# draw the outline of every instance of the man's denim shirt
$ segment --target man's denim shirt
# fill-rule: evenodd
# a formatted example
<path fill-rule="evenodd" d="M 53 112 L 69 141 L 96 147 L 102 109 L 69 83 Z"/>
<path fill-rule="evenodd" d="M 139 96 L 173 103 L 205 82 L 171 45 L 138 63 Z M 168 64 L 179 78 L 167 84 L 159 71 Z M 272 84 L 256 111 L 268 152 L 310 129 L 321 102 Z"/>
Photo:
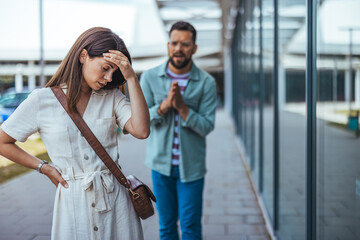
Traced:
<path fill-rule="evenodd" d="M 188 84 L 183 95 L 183 100 L 189 108 L 189 112 L 186 121 L 179 115 L 178 131 L 178 135 L 180 143 L 180 177 L 182 182 L 191 182 L 203 178 L 206 172 L 205 158 L 206 152 L 206 135 L 214 129 L 216 105 L 217 105 L 217 94 L 216 83 L 213 77 L 204 71 L 200 69 L 193 63 Z M 147 152 L 145 164 L 152 169 L 164 175 L 171 176 L 171 167 L 172 147 L 174 135 L 174 110 L 172 109 L 164 116 L 160 116 L 157 112 L 159 105 L 167 96 L 171 84 L 171 80 L 166 74 L 167 62 L 157 67 L 144 72 L 141 76 L 140 83 L 150 111 L 151 131 L 147 146 Z"/>

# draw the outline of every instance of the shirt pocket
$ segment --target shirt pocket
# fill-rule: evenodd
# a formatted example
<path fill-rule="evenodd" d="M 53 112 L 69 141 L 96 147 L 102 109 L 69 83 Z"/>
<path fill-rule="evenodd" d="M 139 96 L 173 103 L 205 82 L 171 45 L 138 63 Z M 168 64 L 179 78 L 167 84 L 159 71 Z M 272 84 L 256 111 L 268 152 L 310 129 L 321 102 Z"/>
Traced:
<path fill-rule="evenodd" d="M 190 108 L 196 112 L 197 112 L 199 108 L 199 104 L 198 104 L 199 102 L 195 100 L 184 100 L 185 104 Z"/>
<path fill-rule="evenodd" d="M 43 132 L 42 136 L 41 136 L 48 151 L 50 156 L 58 158 L 70 158 L 73 156 L 70 139 L 69 132 L 67 128 L 68 127 L 55 127 L 57 128 L 53 128 L 45 129 Z"/>
<path fill-rule="evenodd" d="M 113 118 L 109 118 L 97 119 L 96 121 L 94 134 L 100 142 L 104 148 L 108 147 L 112 147 L 116 145 L 117 145 L 117 127 L 115 117 L 111 117 Z"/>

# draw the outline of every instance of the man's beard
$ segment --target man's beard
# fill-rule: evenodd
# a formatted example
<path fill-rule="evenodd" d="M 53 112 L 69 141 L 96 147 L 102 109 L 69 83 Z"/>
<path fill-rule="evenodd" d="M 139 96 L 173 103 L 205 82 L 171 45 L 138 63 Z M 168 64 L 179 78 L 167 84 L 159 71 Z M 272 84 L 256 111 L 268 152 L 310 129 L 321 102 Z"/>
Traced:
<path fill-rule="evenodd" d="M 190 61 L 191 61 L 191 57 L 187 58 L 186 57 L 183 53 L 182 56 L 184 56 L 184 61 L 179 63 L 176 63 L 173 59 L 173 57 L 170 57 L 169 60 L 172 65 L 177 69 L 181 69 L 187 66 Z"/>

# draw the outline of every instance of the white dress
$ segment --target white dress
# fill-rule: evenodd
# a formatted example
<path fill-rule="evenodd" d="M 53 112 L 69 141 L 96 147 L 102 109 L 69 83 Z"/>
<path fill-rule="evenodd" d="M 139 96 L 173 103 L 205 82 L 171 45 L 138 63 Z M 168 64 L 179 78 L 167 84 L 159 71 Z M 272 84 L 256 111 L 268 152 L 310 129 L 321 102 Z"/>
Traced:
<path fill-rule="evenodd" d="M 51 239 L 56 240 L 140 240 L 144 238 L 140 221 L 136 214 L 126 189 L 118 183 L 89 145 L 56 98 L 50 88 L 35 89 L 1 127 L 6 133 L 18 141 L 25 141 L 32 133 L 39 132 L 54 165 L 62 175 L 69 185 L 68 189 L 58 185 L 55 198 L 54 207 Z M 122 129 L 131 116 L 130 104 L 124 95 L 117 89 L 105 90 L 93 91 L 83 116 L 82 117 L 115 162 L 119 159 L 117 139 L 117 125 Z"/>

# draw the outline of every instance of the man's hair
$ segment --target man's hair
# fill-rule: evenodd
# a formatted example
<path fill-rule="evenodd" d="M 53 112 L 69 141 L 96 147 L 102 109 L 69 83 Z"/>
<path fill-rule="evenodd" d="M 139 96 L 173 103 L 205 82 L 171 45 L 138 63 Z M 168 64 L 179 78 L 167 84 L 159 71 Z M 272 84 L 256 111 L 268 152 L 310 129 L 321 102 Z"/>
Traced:
<path fill-rule="evenodd" d="M 194 44 L 196 41 L 196 31 L 194 27 L 189 23 L 184 21 L 178 21 L 173 24 L 169 32 L 169 38 L 170 36 L 172 31 L 175 30 L 186 31 L 190 31 L 192 34 L 192 39 Z"/>
<path fill-rule="evenodd" d="M 46 87 L 59 86 L 63 84 L 67 84 L 67 105 L 70 111 L 76 109 L 76 104 L 80 97 L 80 93 L 82 81 L 84 82 L 82 70 L 83 65 L 80 61 L 80 55 L 83 49 L 86 50 L 90 58 L 101 57 L 103 53 L 106 53 L 110 50 L 117 50 L 123 53 L 128 59 L 131 64 L 131 57 L 122 39 L 108 28 L 95 27 L 87 30 L 80 35 L 60 65 L 57 71 L 46 85 Z M 112 81 L 107 84 L 103 89 L 108 89 L 118 87 L 125 89 L 123 84 L 125 80 L 120 70 L 118 69 L 112 74 Z"/>

